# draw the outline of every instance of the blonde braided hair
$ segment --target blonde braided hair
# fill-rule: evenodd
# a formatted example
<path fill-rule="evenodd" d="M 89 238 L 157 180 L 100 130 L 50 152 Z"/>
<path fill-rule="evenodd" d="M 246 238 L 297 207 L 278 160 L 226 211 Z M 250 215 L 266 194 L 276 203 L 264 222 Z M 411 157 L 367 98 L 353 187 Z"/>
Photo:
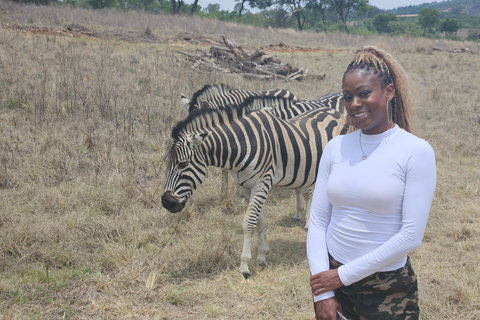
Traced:
<path fill-rule="evenodd" d="M 387 52 L 374 46 L 365 46 L 356 52 L 355 56 L 349 64 L 343 76 L 342 82 L 344 81 L 346 74 L 352 70 L 356 69 L 373 70 L 382 81 L 382 88 L 385 89 L 388 85 L 392 83 L 395 89 L 395 93 L 391 103 L 392 121 L 405 130 L 411 133 L 412 125 L 412 119 L 415 114 L 410 99 L 409 83 L 408 78 L 402 66 Z"/>

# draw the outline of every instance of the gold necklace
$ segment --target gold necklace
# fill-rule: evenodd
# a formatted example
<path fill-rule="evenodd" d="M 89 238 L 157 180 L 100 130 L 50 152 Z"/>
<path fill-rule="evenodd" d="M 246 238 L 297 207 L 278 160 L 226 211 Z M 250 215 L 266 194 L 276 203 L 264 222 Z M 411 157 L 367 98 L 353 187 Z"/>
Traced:
<path fill-rule="evenodd" d="M 391 135 L 393 131 L 391 132 L 383 139 L 370 151 L 366 154 L 365 153 L 362 146 L 361 139 L 361 132 L 360 130 L 359 138 L 359 142 L 360 146 L 363 156 L 362 155 L 362 160 L 366 160 L 371 153 L 377 148 L 378 148 L 380 144 L 384 141 Z"/>

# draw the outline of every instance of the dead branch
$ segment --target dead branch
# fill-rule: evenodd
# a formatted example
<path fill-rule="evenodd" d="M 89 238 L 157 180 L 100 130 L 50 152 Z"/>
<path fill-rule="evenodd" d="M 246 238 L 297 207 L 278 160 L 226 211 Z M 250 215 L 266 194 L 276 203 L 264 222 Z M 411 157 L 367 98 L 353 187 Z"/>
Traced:
<path fill-rule="evenodd" d="M 229 39 L 224 34 L 222 37 L 223 45 L 216 43 L 210 47 L 208 53 L 199 49 L 195 49 L 195 54 L 179 51 L 176 52 L 186 56 L 189 61 L 193 62 L 192 70 L 211 71 L 233 74 L 240 74 L 246 78 L 252 79 L 292 81 L 293 80 L 302 81 L 306 79 L 316 79 L 321 80 L 325 78 L 325 75 L 321 75 L 309 74 L 307 69 L 295 67 L 289 64 L 281 64 L 281 61 L 268 54 L 261 50 L 257 49 L 251 54 L 248 54 L 241 46 L 237 45 L 233 39 Z M 287 43 L 281 42 L 281 46 L 289 47 Z"/>
<path fill-rule="evenodd" d="M 437 47 L 433 47 L 432 50 L 435 51 L 441 51 L 453 53 L 472 53 L 472 51 L 468 48 L 463 48 L 453 49 L 451 50 L 439 48 Z"/>

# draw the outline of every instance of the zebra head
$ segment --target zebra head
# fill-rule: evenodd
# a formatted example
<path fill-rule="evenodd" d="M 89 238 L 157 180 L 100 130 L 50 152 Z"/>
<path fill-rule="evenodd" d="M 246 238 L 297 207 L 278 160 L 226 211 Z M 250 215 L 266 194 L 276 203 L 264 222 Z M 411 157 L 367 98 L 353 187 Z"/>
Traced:
<path fill-rule="evenodd" d="M 193 192 L 203 181 L 206 175 L 206 164 L 205 159 L 201 151 L 201 146 L 210 132 L 204 133 L 185 133 L 178 136 L 173 142 L 167 152 L 166 159 L 166 170 L 165 179 L 162 196 L 162 206 L 173 213 L 182 211 Z"/>

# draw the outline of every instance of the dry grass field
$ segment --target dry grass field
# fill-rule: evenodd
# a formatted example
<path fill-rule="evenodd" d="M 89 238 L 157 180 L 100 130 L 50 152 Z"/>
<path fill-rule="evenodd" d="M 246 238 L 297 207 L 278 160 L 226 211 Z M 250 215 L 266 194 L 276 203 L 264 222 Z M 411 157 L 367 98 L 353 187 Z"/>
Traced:
<path fill-rule="evenodd" d="M 267 234 L 271 250 L 265 268 L 252 267 L 252 279 L 244 280 L 237 270 L 242 243 L 243 206 L 231 181 L 228 196 L 220 197 L 221 171 L 210 167 L 209 176 L 182 213 L 172 214 L 161 207 L 160 195 L 164 172 L 164 155 L 172 126 L 187 115 L 179 100 L 182 93 L 188 96 L 208 83 L 226 83 L 234 87 L 249 89 L 286 88 L 302 99 L 317 98 L 326 93 L 340 91 L 342 73 L 353 52 L 362 45 L 373 44 L 387 49 L 403 64 L 412 81 L 419 120 L 416 133 L 432 144 L 437 156 L 438 183 L 423 246 L 412 254 L 413 265 L 419 277 L 422 319 L 480 319 L 480 44 L 399 37 L 362 37 L 345 34 L 298 33 L 290 30 L 256 29 L 252 27 L 191 18 L 90 10 L 16 5 L 2 0 L 0 4 L 0 319 L 313 319 L 303 223 L 294 223 L 291 218 L 295 210 L 294 192 L 275 188 L 266 204 Z M 223 34 L 248 47 L 265 46 L 283 41 L 292 46 L 316 49 L 267 52 L 281 60 L 326 76 L 324 80 L 300 82 L 266 82 L 247 80 L 235 75 L 195 72 L 178 51 L 193 52 L 197 48 L 207 51 L 210 45 L 174 40 L 182 32 L 219 40 Z M 74 36 L 26 31 L 12 26 L 34 26 L 62 30 L 73 24 L 105 36 Z M 473 54 L 432 51 L 433 46 L 448 49 L 468 46 Z M 144 38 L 147 27 L 154 37 Z"/>

